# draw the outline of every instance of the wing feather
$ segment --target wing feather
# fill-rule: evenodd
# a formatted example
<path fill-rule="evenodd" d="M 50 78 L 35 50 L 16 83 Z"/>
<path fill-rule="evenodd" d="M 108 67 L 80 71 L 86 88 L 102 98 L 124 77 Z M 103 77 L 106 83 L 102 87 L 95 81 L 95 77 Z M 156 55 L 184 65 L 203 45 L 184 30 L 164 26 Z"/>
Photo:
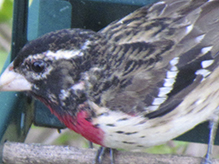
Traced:
<path fill-rule="evenodd" d="M 91 70 L 90 79 L 96 79 L 96 81 L 89 82 L 93 88 L 88 88 L 92 91 L 89 93 L 90 99 L 99 105 L 104 106 L 112 110 L 119 110 L 129 114 L 145 113 L 145 116 L 152 118 L 160 116 L 169 112 L 182 102 L 185 97 L 206 78 L 210 75 L 218 65 L 219 61 L 219 34 L 219 21 L 218 17 L 219 13 L 219 1 L 195 0 L 181 0 L 176 2 L 172 0 L 161 1 L 150 6 L 143 7 L 122 19 L 120 21 L 114 22 L 99 32 L 103 34 L 113 44 L 116 51 L 112 51 L 112 57 L 108 64 L 111 66 L 98 71 L 103 73 L 97 77 Z"/>

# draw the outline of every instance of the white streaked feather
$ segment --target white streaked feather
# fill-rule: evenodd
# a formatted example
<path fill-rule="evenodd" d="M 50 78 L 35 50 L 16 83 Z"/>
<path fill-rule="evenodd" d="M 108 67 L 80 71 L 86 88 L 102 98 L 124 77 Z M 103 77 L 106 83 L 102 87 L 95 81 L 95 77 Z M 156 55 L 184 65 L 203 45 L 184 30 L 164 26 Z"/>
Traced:
<path fill-rule="evenodd" d="M 69 59 L 73 58 L 77 56 L 82 56 L 85 54 L 80 50 L 59 50 L 55 52 L 49 51 L 46 52 L 46 57 L 56 59 L 54 60 L 65 59 Z"/>
<path fill-rule="evenodd" d="M 152 104 L 153 105 L 158 105 L 158 106 L 162 104 L 166 99 L 167 98 L 155 98 Z"/>
<path fill-rule="evenodd" d="M 158 98 L 159 97 L 165 97 L 172 89 L 172 87 L 163 87 L 159 88 Z"/>
<path fill-rule="evenodd" d="M 202 75 L 204 77 L 208 76 L 211 72 L 209 70 L 205 69 L 200 69 L 196 71 L 196 75 Z"/>
<path fill-rule="evenodd" d="M 212 48 L 212 46 L 207 46 L 209 47 L 205 47 L 201 49 L 201 51 L 204 55 L 205 54 L 211 50 Z"/>
<path fill-rule="evenodd" d="M 176 66 L 172 66 L 170 70 L 173 72 L 179 71 L 178 70 L 178 68 Z"/>
<path fill-rule="evenodd" d="M 214 60 L 206 60 L 201 62 L 202 68 L 206 68 L 213 64 Z"/>
<path fill-rule="evenodd" d="M 165 87 L 169 87 L 173 86 L 173 85 L 175 81 L 175 79 L 165 79 L 164 85 Z"/>
<path fill-rule="evenodd" d="M 179 57 L 174 57 L 170 62 L 171 65 L 174 66 L 177 64 L 178 64 L 179 60 Z"/>
<path fill-rule="evenodd" d="M 149 111 L 151 112 L 155 111 L 160 107 L 156 105 L 152 106 L 149 106 Z"/>
<path fill-rule="evenodd" d="M 201 35 L 195 38 L 196 42 L 201 42 L 205 36 L 205 34 L 204 34 L 202 35 Z"/>
<path fill-rule="evenodd" d="M 192 23 L 191 25 L 187 26 L 186 29 L 186 34 L 190 33 L 192 30 L 194 26 Z"/>
<path fill-rule="evenodd" d="M 70 91 L 69 90 L 65 90 L 64 89 L 60 90 L 61 93 L 59 95 L 59 99 L 64 100 L 70 96 Z"/>
<path fill-rule="evenodd" d="M 71 88 L 75 90 L 81 90 L 85 89 L 85 85 L 83 81 L 81 82 L 80 82 L 72 86 Z"/>
<path fill-rule="evenodd" d="M 167 71 L 167 75 L 166 76 L 169 80 L 171 78 L 175 78 L 176 77 L 178 72 L 176 71 Z"/>

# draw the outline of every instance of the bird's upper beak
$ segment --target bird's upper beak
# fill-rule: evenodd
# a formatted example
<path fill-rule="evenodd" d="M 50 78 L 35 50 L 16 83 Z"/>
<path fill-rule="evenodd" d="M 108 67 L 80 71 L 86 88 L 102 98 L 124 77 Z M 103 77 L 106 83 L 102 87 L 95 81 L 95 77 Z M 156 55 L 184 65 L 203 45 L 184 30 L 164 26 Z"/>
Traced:
<path fill-rule="evenodd" d="M 31 86 L 30 82 L 28 82 L 25 78 L 25 77 L 20 74 L 15 72 L 13 68 L 13 63 L 11 63 L 5 70 L 0 77 L 0 91 L 27 91 L 31 90 Z"/>

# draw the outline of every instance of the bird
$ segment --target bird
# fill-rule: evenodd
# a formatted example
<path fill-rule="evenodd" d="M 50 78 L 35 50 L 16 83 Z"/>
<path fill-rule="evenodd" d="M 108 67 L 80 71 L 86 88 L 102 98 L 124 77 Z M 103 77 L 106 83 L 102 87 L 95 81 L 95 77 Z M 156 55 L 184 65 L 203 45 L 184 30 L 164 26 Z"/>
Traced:
<path fill-rule="evenodd" d="M 192 129 L 199 124 L 206 121 L 212 122 L 212 131 L 210 141 L 212 142 L 218 121 L 219 91 L 218 79 L 219 63 L 219 0 L 162 0 L 147 6 L 142 7 L 121 19 L 113 22 L 101 30 L 96 32 L 88 29 L 81 29 L 77 28 L 60 30 L 49 33 L 29 42 L 21 49 L 12 63 L 5 69 L 0 78 L 0 91 L 23 91 L 28 93 L 45 104 L 55 116 L 70 129 L 80 134 L 88 140 L 105 148 L 133 150 L 162 144 Z M 210 159 L 206 157 L 206 164 Z"/>

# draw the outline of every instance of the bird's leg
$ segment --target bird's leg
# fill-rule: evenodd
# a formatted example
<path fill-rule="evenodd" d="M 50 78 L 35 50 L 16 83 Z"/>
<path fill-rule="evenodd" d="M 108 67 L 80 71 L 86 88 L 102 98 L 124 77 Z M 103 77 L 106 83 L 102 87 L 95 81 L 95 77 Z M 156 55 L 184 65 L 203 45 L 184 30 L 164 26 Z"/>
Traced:
<path fill-rule="evenodd" d="M 214 118 L 209 121 L 209 127 L 210 129 L 209 138 L 207 151 L 204 161 L 203 160 L 202 164 L 211 164 L 211 158 L 213 147 L 216 134 L 217 130 L 219 117 L 218 118 L 219 111 L 218 113 L 219 108 L 219 107 L 218 107 L 215 113 Z"/>
<path fill-rule="evenodd" d="M 103 158 L 107 150 L 108 151 L 109 149 L 110 157 L 110 164 L 115 164 L 114 155 L 114 149 L 110 148 L 100 147 L 97 152 L 96 154 L 95 161 L 92 163 L 97 164 L 101 164 L 103 160 Z"/>
<path fill-rule="evenodd" d="M 89 148 L 93 148 L 93 143 L 91 141 L 87 141 L 89 142 Z"/>
<path fill-rule="evenodd" d="M 209 134 L 209 139 L 207 151 L 204 162 L 202 163 L 205 164 L 211 164 L 211 158 L 213 147 L 215 137 L 217 129 L 218 122 L 211 120 L 209 122 L 210 133 Z"/>
<path fill-rule="evenodd" d="M 100 147 L 97 151 L 94 162 L 92 163 L 97 164 L 101 164 L 104 153 L 106 148 L 104 147 Z"/>
<path fill-rule="evenodd" d="M 111 164 L 115 164 L 114 151 L 115 149 L 110 148 L 109 150 L 110 152 L 110 158 Z"/>

